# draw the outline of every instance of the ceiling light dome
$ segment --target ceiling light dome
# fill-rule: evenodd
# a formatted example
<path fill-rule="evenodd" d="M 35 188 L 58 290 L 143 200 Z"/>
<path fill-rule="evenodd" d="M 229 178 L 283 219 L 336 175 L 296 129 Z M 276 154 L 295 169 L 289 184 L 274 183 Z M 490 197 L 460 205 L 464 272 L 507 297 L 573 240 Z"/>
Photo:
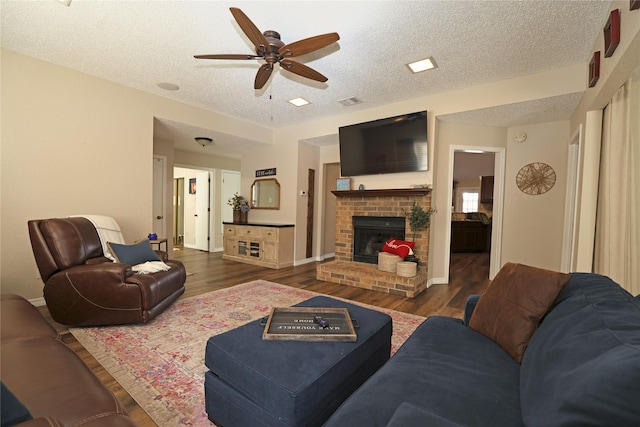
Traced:
<path fill-rule="evenodd" d="M 204 147 L 212 143 L 214 141 L 210 138 L 206 137 L 196 137 L 195 140 L 197 143 L 203 147 Z"/>

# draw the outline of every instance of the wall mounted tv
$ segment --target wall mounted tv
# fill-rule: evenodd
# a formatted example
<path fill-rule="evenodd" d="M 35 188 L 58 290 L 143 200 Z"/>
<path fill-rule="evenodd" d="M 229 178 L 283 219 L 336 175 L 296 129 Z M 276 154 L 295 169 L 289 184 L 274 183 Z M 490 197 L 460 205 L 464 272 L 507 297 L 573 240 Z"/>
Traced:
<path fill-rule="evenodd" d="M 423 111 L 346 126 L 339 128 L 339 141 L 341 172 L 341 176 L 351 176 L 423 171 L 428 170 L 427 117 L 427 111 Z"/>

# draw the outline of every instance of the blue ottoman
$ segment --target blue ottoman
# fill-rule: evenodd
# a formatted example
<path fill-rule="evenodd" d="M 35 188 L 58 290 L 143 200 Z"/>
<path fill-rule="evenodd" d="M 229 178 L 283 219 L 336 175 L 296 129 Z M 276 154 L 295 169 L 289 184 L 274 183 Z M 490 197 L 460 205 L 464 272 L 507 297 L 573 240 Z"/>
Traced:
<path fill-rule="evenodd" d="M 318 342 L 261 340 L 264 328 L 257 320 L 230 331 L 210 338 L 206 344 L 205 363 L 209 370 L 205 375 L 205 403 L 209 419 L 219 426 L 227 427 L 242 426 L 321 426 L 344 400 L 390 358 L 392 323 L 391 317 L 383 313 L 322 296 L 318 296 L 296 305 L 302 307 L 348 308 L 351 318 L 359 322 L 356 342 Z"/>

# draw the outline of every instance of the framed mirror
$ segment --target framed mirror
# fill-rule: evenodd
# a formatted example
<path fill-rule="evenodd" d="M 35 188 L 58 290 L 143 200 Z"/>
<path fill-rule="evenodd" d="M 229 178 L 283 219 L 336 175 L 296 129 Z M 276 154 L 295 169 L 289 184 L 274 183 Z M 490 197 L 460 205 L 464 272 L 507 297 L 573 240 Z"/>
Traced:
<path fill-rule="evenodd" d="M 266 178 L 264 179 L 258 179 L 253 182 L 251 189 L 251 209 L 273 209 L 275 210 L 280 209 L 280 185 L 276 178 Z"/>

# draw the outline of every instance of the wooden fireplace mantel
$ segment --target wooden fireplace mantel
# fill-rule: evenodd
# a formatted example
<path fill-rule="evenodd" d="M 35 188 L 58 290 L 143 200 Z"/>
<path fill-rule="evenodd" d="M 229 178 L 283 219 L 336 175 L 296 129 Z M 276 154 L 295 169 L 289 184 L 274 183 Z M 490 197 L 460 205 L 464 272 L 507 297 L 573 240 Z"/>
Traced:
<path fill-rule="evenodd" d="M 431 192 L 431 188 L 408 188 L 404 189 L 389 189 L 367 190 L 335 190 L 331 192 L 337 197 L 381 197 L 404 196 L 423 196 L 428 194 Z"/>

